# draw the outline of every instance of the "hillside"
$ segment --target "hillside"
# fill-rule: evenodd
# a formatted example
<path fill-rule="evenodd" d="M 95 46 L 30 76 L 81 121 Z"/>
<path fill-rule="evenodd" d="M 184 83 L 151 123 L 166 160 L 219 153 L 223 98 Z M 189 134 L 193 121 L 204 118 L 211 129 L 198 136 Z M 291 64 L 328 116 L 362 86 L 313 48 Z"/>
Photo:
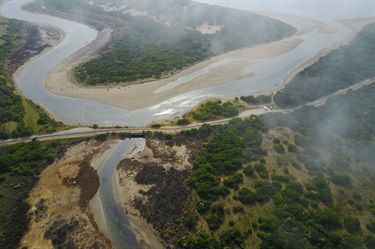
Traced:
<path fill-rule="evenodd" d="M 349 44 L 341 47 L 331 52 L 327 55 L 321 58 L 315 63 L 297 74 L 285 87 L 274 96 L 274 100 L 277 105 L 282 108 L 289 107 L 293 107 L 314 101 L 329 94 L 364 80 L 375 76 L 375 61 L 373 55 L 375 51 L 375 22 L 364 27 L 353 41 Z"/>
<path fill-rule="evenodd" d="M 278 40 L 291 35 L 296 31 L 293 27 L 273 19 L 248 12 L 203 4 L 190 1 L 143 1 L 139 2 L 131 1 L 124 1 L 123 3 L 107 1 L 65 1 L 47 0 L 44 5 L 51 11 L 63 11 L 70 18 L 74 18 L 99 28 L 109 27 L 114 30 L 113 43 L 108 52 L 97 58 L 78 67 L 75 71 L 75 76 L 78 82 L 91 85 L 106 84 L 117 82 L 138 82 L 167 76 L 177 71 L 213 56 L 225 53 L 229 51 Z"/>
<path fill-rule="evenodd" d="M 198 130 L 186 131 L 169 139 L 162 136 L 153 136 L 153 140 L 160 139 L 172 147 L 184 141 L 191 151 L 192 175 L 187 179 L 192 190 L 189 198 L 185 200 L 187 208 L 184 217 L 172 220 L 148 215 L 153 213 L 152 204 L 142 203 L 152 209 L 142 215 L 153 224 L 170 224 L 160 230 L 161 236 L 171 243 L 176 243 L 179 248 L 267 248 L 372 248 L 374 244 L 375 199 L 374 201 L 375 177 L 373 152 L 375 139 L 373 125 L 373 97 L 375 84 L 334 99 L 322 107 L 293 113 L 278 118 L 276 124 L 274 115 L 265 115 L 260 118 L 254 117 L 244 120 L 234 119 L 224 126 L 205 126 Z M 141 179 L 142 171 L 135 175 Z M 341 115 L 346 112 L 344 123 Z M 159 193 L 161 199 L 164 193 Z M 173 212 L 167 217 L 173 217 Z"/>

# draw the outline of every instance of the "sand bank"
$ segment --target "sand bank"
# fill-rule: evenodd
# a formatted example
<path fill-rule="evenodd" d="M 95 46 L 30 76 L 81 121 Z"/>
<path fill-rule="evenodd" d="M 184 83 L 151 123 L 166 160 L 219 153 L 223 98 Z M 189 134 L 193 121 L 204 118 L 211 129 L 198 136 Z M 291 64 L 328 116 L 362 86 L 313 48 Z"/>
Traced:
<path fill-rule="evenodd" d="M 46 231 L 53 231 L 65 224 L 70 227 L 69 234 L 64 238 L 79 247 L 89 247 L 95 244 L 102 248 L 111 248 L 110 242 L 103 234 L 102 230 L 103 224 L 93 222 L 93 214 L 96 221 L 98 216 L 91 208 L 80 205 L 80 199 L 84 199 L 80 183 L 86 180 L 80 175 L 85 163 L 91 161 L 98 162 L 106 156 L 108 149 L 113 141 L 109 141 L 101 143 L 94 140 L 90 140 L 71 146 L 64 155 L 44 170 L 40 175 L 40 179 L 38 183 L 31 192 L 28 201 L 31 207 L 29 214 L 31 219 L 29 229 L 21 241 L 20 247 L 35 248 L 53 248 L 51 241 L 45 237 Z M 90 184 L 95 185 L 94 180 L 90 178 Z M 72 223 L 73 219 L 76 222 Z"/>
<path fill-rule="evenodd" d="M 223 84 L 243 78 L 242 72 L 249 64 L 249 62 L 239 61 L 232 61 L 224 65 L 211 69 L 208 73 L 194 79 L 187 84 L 183 84 L 165 92 L 153 93 L 159 88 L 181 77 L 201 69 L 216 62 L 227 59 L 233 59 L 270 58 L 278 56 L 292 50 L 300 44 L 302 40 L 295 37 L 285 39 L 267 44 L 257 46 L 250 48 L 237 50 L 223 55 L 218 56 L 197 64 L 169 78 L 156 81 L 128 86 L 124 85 L 93 87 L 85 87 L 72 83 L 71 78 L 71 70 L 77 65 L 91 58 L 96 50 L 104 46 L 110 40 L 110 30 L 99 33 L 95 42 L 89 45 L 76 53 L 65 60 L 46 77 L 46 86 L 52 93 L 64 96 L 90 99 L 114 106 L 130 110 L 144 108 L 159 103 L 177 95 L 190 91 Z M 302 34 L 310 31 L 314 29 L 318 29 L 322 32 L 335 32 L 334 28 L 318 22 L 301 18 L 282 16 L 274 16 L 294 26 L 298 29 L 298 34 Z"/>

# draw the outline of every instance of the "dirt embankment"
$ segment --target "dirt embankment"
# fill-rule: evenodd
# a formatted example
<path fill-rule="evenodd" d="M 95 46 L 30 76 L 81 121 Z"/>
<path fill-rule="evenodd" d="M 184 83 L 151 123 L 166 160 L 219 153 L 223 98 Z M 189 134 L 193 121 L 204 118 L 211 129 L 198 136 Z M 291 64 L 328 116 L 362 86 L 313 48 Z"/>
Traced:
<path fill-rule="evenodd" d="M 60 248 L 111 248 L 111 244 L 107 237 L 103 234 L 94 219 L 94 216 L 89 207 L 89 203 L 99 188 L 99 178 L 93 162 L 98 160 L 109 148 L 114 141 L 99 142 L 93 139 L 88 141 L 80 143 L 69 148 L 63 157 L 56 161 L 42 172 L 40 176 L 40 181 L 31 193 L 28 201 L 31 207 L 29 214 L 31 219 L 29 231 L 22 240 L 21 247 L 34 248 L 50 248 L 55 247 Z"/>
<path fill-rule="evenodd" d="M 179 229 L 179 224 L 175 221 L 184 216 L 184 211 L 186 210 L 189 196 L 189 189 L 186 181 L 190 173 L 189 152 L 185 145 L 177 144 L 170 140 L 147 139 L 146 146 L 144 150 L 133 158 L 124 160 L 117 166 L 116 184 L 118 196 L 129 218 L 129 220 L 138 240 L 142 243 L 145 248 L 164 248 L 173 241 Z"/>

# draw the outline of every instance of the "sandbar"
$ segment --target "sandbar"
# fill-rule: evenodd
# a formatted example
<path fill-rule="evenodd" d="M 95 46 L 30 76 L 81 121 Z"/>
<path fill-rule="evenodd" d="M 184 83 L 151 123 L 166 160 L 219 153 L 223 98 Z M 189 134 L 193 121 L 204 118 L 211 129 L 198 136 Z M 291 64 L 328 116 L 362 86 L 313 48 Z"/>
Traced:
<path fill-rule="evenodd" d="M 242 71 L 251 63 L 234 59 L 269 58 L 273 58 L 292 50 L 299 45 L 302 41 L 298 36 L 298 34 L 303 34 L 315 29 L 325 33 L 336 32 L 334 28 L 322 23 L 308 19 L 278 15 L 272 16 L 273 18 L 279 19 L 297 28 L 297 35 L 279 41 L 234 51 L 208 59 L 176 74 L 168 78 L 150 82 L 128 85 L 124 84 L 120 84 L 96 87 L 90 87 L 77 84 L 72 81 L 71 73 L 73 68 L 81 63 L 88 60 L 94 56 L 94 52 L 104 46 L 109 42 L 111 31 L 107 30 L 101 31 L 95 41 L 66 59 L 48 74 L 45 80 L 46 87 L 51 92 L 57 95 L 95 100 L 99 102 L 129 110 L 134 110 L 148 107 L 169 99 L 180 94 L 190 91 L 219 85 L 243 78 Z M 155 93 L 156 90 L 181 77 L 197 71 L 214 63 L 227 59 L 231 59 L 232 61 L 224 65 L 213 68 L 207 73 L 194 79 L 188 83 L 182 84 L 166 91 Z M 357 25 L 350 26 L 356 33 L 363 25 L 358 24 L 359 20 L 348 20 L 346 24 L 351 23 L 357 23 Z"/>

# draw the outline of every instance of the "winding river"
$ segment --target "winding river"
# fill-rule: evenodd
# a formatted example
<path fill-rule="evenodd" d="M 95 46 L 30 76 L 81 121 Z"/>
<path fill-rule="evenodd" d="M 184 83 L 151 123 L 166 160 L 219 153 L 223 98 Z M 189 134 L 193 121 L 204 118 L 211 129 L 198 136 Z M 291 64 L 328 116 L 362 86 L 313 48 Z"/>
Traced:
<path fill-rule="evenodd" d="M 257 60 L 256 66 L 248 67 L 247 71 L 256 73 L 255 76 L 217 86 L 188 92 L 177 96 L 150 107 L 133 111 L 118 108 L 87 99 L 63 97 L 52 94 L 47 90 L 44 84 L 44 78 L 55 66 L 65 58 L 95 39 L 97 32 L 87 26 L 71 21 L 45 15 L 36 14 L 23 11 L 20 7 L 25 4 L 32 2 L 33 0 L 6 1 L 1 7 L 1 15 L 12 18 L 38 23 L 48 24 L 59 28 L 65 32 L 65 38 L 61 43 L 46 53 L 33 60 L 28 64 L 17 71 L 14 77 L 17 88 L 24 95 L 45 108 L 57 118 L 68 124 L 77 125 L 90 125 L 97 124 L 101 126 L 113 126 L 117 125 L 124 126 L 143 126 L 155 120 L 174 117 L 183 114 L 203 100 L 216 97 L 228 98 L 244 95 L 255 95 L 274 90 L 291 71 L 315 55 L 321 50 L 331 45 L 335 42 L 347 38 L 351 33 L 350 29 L 336 22 L 330 21 L 330 25 L 335 26 L 339 31 L 332 34 L 325 34 L 314 31 L 297 37 L 304 40 L 301 44 L 293 50 L 278 57 L 270 59 Z M 187 83 L 191 80 L 207 72 L 209 68 L 231 62 L 227 60 L 214 64 L 181 78 L 157 91 L 167 91 L 177 85 Z"/>
<path fill-rule="evenodd" d="M 325 34 L 315 31 L 297 37 L 304 41 L 293 50 L 278 57 L 270 59 L 256 60 L 256 64 L 247 68 L 247 72 L 255 72 L 255 76 L 221 85 L 185 93 L 153 106 L 135 111 L 129 111 L 86 99 L 62 97 L 50 93 L 44 86 L 44 79 L 48 72 L 64 59 L 96 38 L 97 32 L 87 26 L 67 20 L 49 16 L 30 13 L 20 10 L 22 5 L 32 2 L 34 0 L 12 0 L 1 5 L 1 15 L 10 18 L 51 25 L 57 27 L 65 32 L 65 37 L 61 43 L 18 70 L 14 77 L 17 88 L 24 95 L 45 108 L 59 119 L 68 124 L 111 126 L 118 125 L 143 126 L 155 120 L 180 115 L 204 100 L 215 97 L 232 97 L 244 95 L 253 95 L 274 90 L 290 72 L 325 48 L 340 40 L 344 39 L 351 34 L 351 30 L 341 24 L 332 21 L 334 17 L 325 15 L 319 17 L 313 16 L 322 20 L 337 28 L 338 32 L 331 34 Z M 119 161 L 129 156 L 125 154 L 134 147 L 136 148 L 132 153 L 139 151 L 144 147 L 144 138 L 121 141 L 103 164 L 99 173 L 100 177 L 100 188 L 98 192 L 100 198 L 108 232 L 115 248 L 141 248 L 130 228 L 126 217 L 117 201 L 115 189 L 112 182 L 115 169 Z M 233 7 L 263 11 L 268 11 L 273 8 L 283 12 L 298 15 L 304 15 L 297 11 L 302 7 L 291 9 L 285 8 L 285 0 L 277 9 L 277 1 L 268 1 L 274 7 L 270 8 L 263 3 L 259 5 L 255 1 L 252 5 L 244 1 L 227 1 L 203 0 L 200 2 L 216 3 Z M 229 63 L 231 59 L 218 62 L 175 81 L 157 90 L 157 92 L 167 91 L 178 85 L 187 83 L 193 79 L 208 72 L 210 68 Z M 344 15 L 340 18 L 374 16 L 374 5 L 372 5 L 372 14 L 365 5 L 362 11 Z M 299 1 L 288 3 L 291 5 Z"/>

